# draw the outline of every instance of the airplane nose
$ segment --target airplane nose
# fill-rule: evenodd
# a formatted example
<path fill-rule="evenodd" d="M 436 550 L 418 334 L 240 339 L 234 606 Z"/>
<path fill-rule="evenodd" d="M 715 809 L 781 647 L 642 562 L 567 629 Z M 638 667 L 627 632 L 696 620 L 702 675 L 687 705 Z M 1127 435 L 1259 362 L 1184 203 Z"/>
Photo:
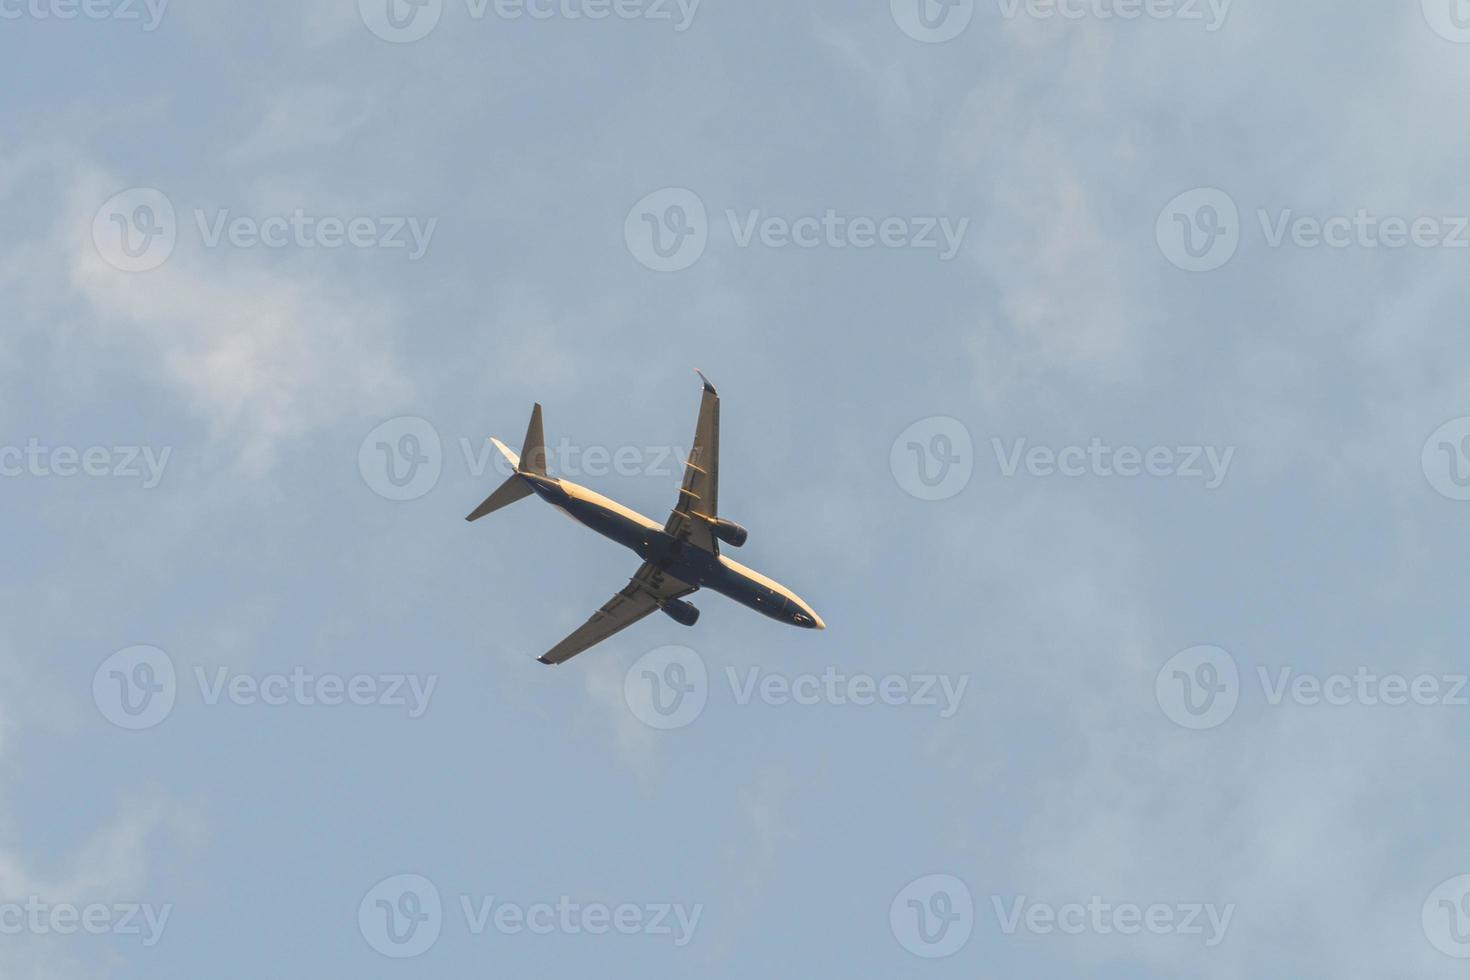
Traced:
<path fill-rule="evenodd" d="M 802 604 L 797 610 L 792 612 L 790 621 L 795 625 L 808 629 L 824 630 L 826 626 L 823 620 L 809 607 Z"/>

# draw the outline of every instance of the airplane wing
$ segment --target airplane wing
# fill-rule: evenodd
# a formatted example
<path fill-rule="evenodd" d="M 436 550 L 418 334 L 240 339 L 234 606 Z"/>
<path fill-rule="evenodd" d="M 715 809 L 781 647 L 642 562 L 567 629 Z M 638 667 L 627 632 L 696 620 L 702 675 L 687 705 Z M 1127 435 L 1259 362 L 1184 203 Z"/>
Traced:
<path fill-rule="evenodd" d="M 662 601 L 683 596 L 695 591 L 696 587 L 667 575 L 650 564 L 644 563 L 624 588 L 617 593 L 582 626 L 538 659 L 542 664 L 559 665 L 645 617 L 657 609 Z"/>
<path fill-rule="evenodd" d="M 718 553 L 718 547 L 711 525 L 718 515 L 719 423 L 719 397 L 713 385 L 700 373 L 704 385 L 695 434 L 677 504 L 665 527 L 665 532 L 678 539 L 688 541 L 705 550 Z"/>

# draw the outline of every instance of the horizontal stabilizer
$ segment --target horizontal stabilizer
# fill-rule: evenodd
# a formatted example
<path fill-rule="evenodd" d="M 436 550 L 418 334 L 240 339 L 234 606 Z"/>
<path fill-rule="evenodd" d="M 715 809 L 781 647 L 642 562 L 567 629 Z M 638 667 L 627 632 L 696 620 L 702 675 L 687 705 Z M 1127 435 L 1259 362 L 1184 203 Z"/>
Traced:
<path fill-rule="evenodd" d="M 518 471 L 520 468 L 520 457 L 499 440 L 491 436 L 491 442 L 494 446 L 509 463 L 512 469 Z"/>
<path fill-rule="evenodd" d="M 527 480 L 518 475 L 513 475 L 486 499 L 470 514 L 466 517 L 467 521 L 472 522 L 530 495 L 533 491 Z"/>

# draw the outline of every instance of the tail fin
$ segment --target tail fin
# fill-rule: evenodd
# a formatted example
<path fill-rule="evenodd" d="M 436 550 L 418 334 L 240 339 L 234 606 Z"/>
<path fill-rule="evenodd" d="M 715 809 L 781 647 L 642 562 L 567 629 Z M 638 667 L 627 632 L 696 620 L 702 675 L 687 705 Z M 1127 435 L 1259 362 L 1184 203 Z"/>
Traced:
<path fill-rule="evenodd" d="M 479 505 L 465 520 L 472 522 L 528 496 L 533 492 L 529 482 L 522 478 L 521 474 L 547 476 L 541 405 L 537 403 L 534 407 L 526 435 L 522 452 L 519 457 L 496 438 L 490 439 L 496 448 L 517 471 Z"/>
<path fill-rule="evenodd" d="M 519 471 L 547 477 L 546 460 L 546 452 L 544 440 L 541 405 L 536 403 L 529 423 L 518 466 Z"/>

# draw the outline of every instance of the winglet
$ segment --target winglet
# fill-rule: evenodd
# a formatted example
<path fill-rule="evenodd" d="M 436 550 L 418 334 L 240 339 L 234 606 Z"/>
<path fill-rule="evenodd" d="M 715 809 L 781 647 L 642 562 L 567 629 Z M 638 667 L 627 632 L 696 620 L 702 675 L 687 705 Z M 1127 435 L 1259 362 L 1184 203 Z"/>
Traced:
<path fill-rule="evenodd" d="M 695 370 L 703 382 L 704 390 L 709 393 L 717 396 L 718 394 L 715 388 L 703 373 L 703 372 L 696 368 Z"/>

